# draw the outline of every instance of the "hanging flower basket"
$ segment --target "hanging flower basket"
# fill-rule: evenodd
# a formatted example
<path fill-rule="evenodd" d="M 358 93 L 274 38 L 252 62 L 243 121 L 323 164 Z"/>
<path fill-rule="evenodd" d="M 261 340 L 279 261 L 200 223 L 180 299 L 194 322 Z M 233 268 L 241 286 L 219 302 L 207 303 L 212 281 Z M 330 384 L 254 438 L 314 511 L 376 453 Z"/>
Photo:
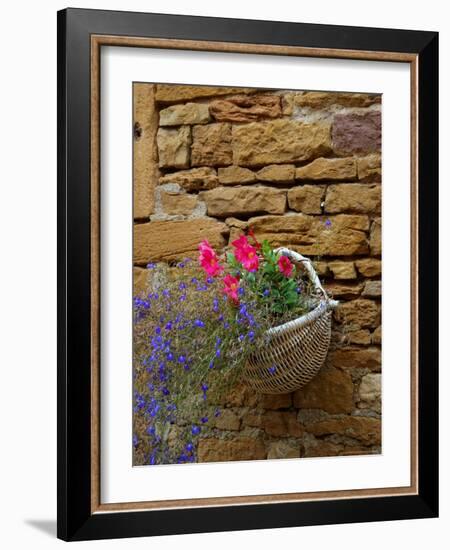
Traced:
<path fill-rule="evenodd" d="M 276 251 L 287 257 L 305 271 L 313 286 L 317 300 L 317 304 L 312 310 L 298 318 L 267 330 L 267 345 L 262 349 L 251 354 L 243 374 L 246 384 L 253 389 L 261 393 L 270 394 L 287 393 L 302 387 L 310 381 L 319 371 L 325 360 L 330 343 L 332 310 L 337 307 L 338 302 L 329 298 L 323 288 L 310 260 L 303 256 L 286 248 L 280 248 Z"/>

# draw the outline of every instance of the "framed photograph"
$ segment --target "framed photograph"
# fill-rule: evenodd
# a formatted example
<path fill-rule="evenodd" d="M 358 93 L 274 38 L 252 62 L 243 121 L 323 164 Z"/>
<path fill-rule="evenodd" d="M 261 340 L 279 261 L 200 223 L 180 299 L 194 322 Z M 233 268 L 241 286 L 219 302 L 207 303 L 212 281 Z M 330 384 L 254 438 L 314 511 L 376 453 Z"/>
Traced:
<path fill-rule="evenodd" d="M 74 9 L 58 12 L 58 538 L 77 540 L 436 517 L 438 513 L 437 209 L 438 193 L 438 33 L 429 32 Z"/>

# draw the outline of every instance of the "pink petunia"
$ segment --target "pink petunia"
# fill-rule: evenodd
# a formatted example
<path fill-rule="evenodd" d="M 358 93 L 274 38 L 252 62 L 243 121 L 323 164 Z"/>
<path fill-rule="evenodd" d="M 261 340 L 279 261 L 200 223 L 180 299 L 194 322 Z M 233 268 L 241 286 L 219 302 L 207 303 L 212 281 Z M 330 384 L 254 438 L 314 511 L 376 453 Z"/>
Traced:
<path fill-rule="evenodd" d="M 236 305 L 239 301 L 238 295 L 239 285 L 239 279 L 229 274 L 223 278 L 224 287 L 223 291 Z"/>
<path fill-rule="evenodd" d="M 287 277 L 290 277 L 292 273 L 293 269 L 293 265 L 289 258 L 285 256 L 281 256 L 278 260 L 278 264 L 279 270 L 281 273 Z"/>
<path fill-rule="evenodd" d="M 223 267 L 219 263 L 219 261 L 216 253 L 207 240 L 205 238 L 199 245 L 199 262 L 204 271 L 210 276 L 214 277 L 218 275 L 223 271 Z"/>
<path fill-rule="evenodd" d="M 247 271 L 252 272 L 257 271 L 259 264 L 259 260 L 256 248 L 250 245 L 246 236 L 242 235 L 242 236 L 235 240 L 231 243 L 235 249 L 235 255 L 236 259 L 240 262 Z"/>

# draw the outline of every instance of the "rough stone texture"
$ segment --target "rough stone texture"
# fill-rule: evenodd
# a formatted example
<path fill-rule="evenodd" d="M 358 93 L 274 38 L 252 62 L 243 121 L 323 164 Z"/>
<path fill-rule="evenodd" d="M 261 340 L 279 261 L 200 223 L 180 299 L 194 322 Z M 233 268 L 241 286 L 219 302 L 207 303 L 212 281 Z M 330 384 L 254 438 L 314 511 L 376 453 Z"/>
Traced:
<path fill-rule="evenodd" d="M 381 211 L 381 185 L 357 184 L 349 184 L 347 185 L 330 185 L 327 190 L 324 209 L 328 213 L 340 213 L 344 212 L 353 213 L 366 213 L 379 214 Z"/>
<path fill-rule="evenodd" d="M 343 445 L 334 443 L 329 441 L 322 440 L 312 437 L 305 440 L 304 445 L 304 457 L 325 457 L 336 456 L 340 455 L 344 447 Z"/>
<path fill-rule="evenodd" d="M 233 163 L 233 154 L 231 140 L 231 128 L 230 124 L 224 123 L 216 123 L 203 126 L 193 126 L 192 161 L 192 166 L 199 166 L 203 165 L 216 166 L 225 166 Z"/>
<path fill-rule="evenodd" d="M 339 154 L 364 154 L 381 151 L 381 112 L 377 111 L 371 111 L 364 114 L 349 113 L 347 114 L 339 114 L 334 117 L 332 129 L 332 139 L 334 151 Z"/>
<path fill-rule="evenodd" d="M 354 262 L 348 261 L 332 261 L 327 264 L 333 275 L 335 280 L 342 280 L 357 279 L 357 274 L 355 268 Z"/>
<path fill-rule="evenodd" d="M 160 103 L 168 104 L 172 103 L 185 102 L 190 100 L 197 99 L 234 94 L 255 92 L 255 89 L 251 88 L 225 87 L 203 86 L 180 85 L 164 84 L 158 84 L 156 87 L 156 101 Z"/>
<path fill-rule="evenodd" d="M 179 185 L 187 191 L 191 192 L 210 189 L 217 187 L 219 181 L 216 172 L 213 168 L 204 167 L 200 168 L 195 168 L 188 170 L 183 170 L 178 172 L 167 174 L 159 178 L 159 183 L 162 184 L 173 183 Z"/>
<path fill-rule="evenodd" d="M 194 209 L 197 203 L 197 196 L 195 195 L 183 194 L 185 193 L 180 194 L 175 192 L 165 191 L 161 191 L 160 195 L 162 208 L 165 213 L 171 215 L 178 215 L 189 216 Z"/>
<path fill-rule="evenodd" d="M 380 182 L 382 173 L 381 170 L 381 154 L 373 154 L 366 157 L 360 158 L 357 159 L 357 165 L 358 179 L 365 181 L 375 181 Z"/>
<path fill-rule="evenodd" d="M 325 224 L 327 218 L 300 214 L 295 214 L 283 217 L 267 216 L 252 218 L 248 222 L 260 240 L 267 238 L 273 246 L 287 246 L 306 255 L 330 255 L 337 256 L 359 254 L 364 254 L 368 252 L 368 248 L 366 232 L 368 231 L 369 221 L 366 216 L 348 215 L 339 215 L 331 217 L 331 225 L 329 229 Z"/>
<path fill-rule="evenodd" d="M 376 328 L 372 334 L 372 343 L 375 344 L 379 345 L 381 344 L 382 336 L 382 327 L 380 326 Z"/>
<path fill-rule="evenodd" d="M 300 167 L 296 169 L 295 178 L 299 180 L 350 180 L 355 179 L 357 175 L 355 159 L 351 158 L 335 159 L 323 158 L 319 158 L 304 166 Z"/>
<path fill-rule="evenodd" d="M 316 272 L 319 277 L 324 277 L 329 276 L 330 273 L 329 270 L 327 262 L 319 260 L 313 260 L 313 265 Z"/>
<path fill-rule="evenodd" d="M 296 408 L 320 409 L 332 414 L 349 413 L 353 411 L 353 385 L 351 377 L 348 373 L 335 368 L 328 368 L 320 370 L 318 375 L 314 378 L 304 387 L 294 393 L 293 403 Z"/>
<path fill-rule="evenodd" d="M 260 398 L 258 402 L 258 406 L 264 409 L 271 409 L 276 410 L 290 407 L 292 403 L 292 394 L 288 393 L 289 394 L 276 394 L 272 395 L 268 394 L 261 394 Z"/>
<path fill-rule="evenodd" d="M 279 183 L 293 183 L 295 175 L 295 165 L 278 165 L 274 164 L 265 167 L 258 171 L 256 175 L 258 180 L 266 182 Z"/>
<path fill-rule="evenodd" d="M 133 212 L 135 220 L 147 218 L 154 212 L 154 191 L 157 184 L 159 173 L 157 162 L 157 150 L 155 138 L 158 124 L 158 114 L 155 108 L 155 86 L 137 83 L 133 87 L 134 96 L 133 109 L 134 136 L 133 151 L 134 158 L 133 167 Z"/>
<path fill-rule="evenodd" d="M 191 131 L 189 126 L 184 126 L 179 128 L 160 128 L 157 133 L 157 138 L 159 165 L 162 168 L 175 168 L 180 169 L 189 167 L 190 148 L 191 140 Z"/>
<path fill-rule="evenodd" d="M 188 103 L 181 105 L 174 105 L 160 111 L 159 124 L 161 126 L 176 126 L 188 124 L 204 124 L 210 121 L 209 109 L 207 105 L 199 103 Z"/>
<path fill-rule="evenodd" d="M 150 261 L 182 259 L 197 252 L 199 242 L 203 239 L 208 239 L 212 246 L 220 250 L 226 243 L 224 237 L 228 232 L 227 226 L 223 223 L 206 218 L 201 218 L 185 221 L 158 221 L 134 225 L 134 261 L 136 265 L 145 265 Z"/>
<path fill-rule="evenodd" d="M 382 285 L 381 281 L 377 280 L 368 280 L 370 281 L 366 281 L 364 289 L 362 293 L 362 296 L 367 297 L 373 297 L 377 298 L 381 297 Z"/>
<path fill-rule="evenodd" d="M 279 96 L 271 95 L 255 95 L 238 95 L 224 99 L 215 100 L 211 102 L 210 107 L 211 114 L 215 120 L 222 122 L 249 122 L 269 118 L 275 118 L 281 115 L 281 104 Z"/>
<path fill-rule="evenodd" d="M 370 234 L 370 251 L 372 255 L 381 255 L 382 245 L 382 237 L 381 222 L 381 218 L 377 218 L 372 222 Z"/>
<path fill-rule="evenodd" d="M 380 324 L 381 310 L 381 306 L 376 301 L 361 298 L 361 299 L 352 300 L 341 304 L 334 314 L 337 321 L 342 323 L 348 326 L 352 326 L 362 328 L 375 328 Z"/>
<path fill-rule="evenodd" d="M 322 109 L 337 105 L 341 107 L 355 107 L 359 108 L 364 107 L 368 107 L 374 104 L 381 103 L 381 97 L 380 95 L 357 93 L 313 92 L 294 93 L 294 104 L 301 107 L 309 107 L 315 109 Z"/>
<path fill-rule="evenodd" d="M 148 278 L 148 270 L 144 268 L 134 267 L 133 270 L 133 296 L 139 295 L 147 291 L 149 281 Z"/>
<path fill-rule="evenodd" d="M 241 422 L 239 417 L 232 411 L 228 409 L 225 409 L 221 412 L 220 416 L 215 419 L 214 426 L 219 429 L 225 430 L 238 431 L 240 427 Z"/>
<path fill-rule="evenodd" d="M 262 441 L 247 437 L 239 437 L 238 439 L 228 440 L 214 438 L 204 439 L 200 439 L 198 446 L 198 462 L 214 462 L 244 460 L 257 460 L 266 458 L 266 452 L 264 444 Z"/>
<path fill-rule="evenodd" d="M 293 188 L 288 191 L 288 204 L 291 209 L 306 214 L 322 214 L 322 209 L 321 205 L 325 194 L 325 187 L 321 185 L 304 185 Z"/>
<path fill-rule="evenodd" d="M 299 444 L 294 442 L 286 441 L 277 441 L 270 444 L 267 457 L 268 459 L 293 458 L 298 458 L 301 456 L 301 452 Z"/>
<path fill-rule="evenodd" d="M 248 223 L 244 221 L 240 220 L 236 218 L 231 217 L 225 219 L 225 222 L 230 229 L 229 242 L 230 243 L 232 242 L 244 233 L 248 227 Z"/>
<path fill-rule="evenodd" d="M 381 366 L 381 353 L 380 348 L 372 347 L 370 348 L 344 348 L 331 351 L 328 356 L 327 363 L 337 368 L 349 368 L 353 369 L 358 368 L 367 368 L 374 371 L 379 371 Z"/>
<path fill-rule="evenodd" d="M 221 187 L 202 193 L 201 196 L 207 206 L 208 215 L 222 218 L 224 217 L 242 214 L 268 213 L 275 214 L 281 214 L 285 211 L 286 205 L 286 194 L 284 191 L 260 186 L 253 186 L 251 187 Z"/>
<path fill-rule="evenodd" d="M 329 152 L 331 148 L 330 133 L 330 125 L 325 123 L 308 123 L 283 119 L 279 119 L 270 122 L 252 123 L 245 125 L 233 126 L 233 155 L 234 163 L 245 166 L 265 165 L 263 164 L 298 162 L 321 156 Z"/>
<path fill-rule="evenodd" d="M 362 329 L 344 333 L 343 337 L 343 341 L 345 344 L 356 345 L 370 345 L 372 340 L 371 339 L 371 335 L 369 329 Z"/>
<path fill-rule="evenodd" d="M 366 417 L 347 416 L 342 418 L 333 418 L 314 423 L 306 426 L 307 431 L 317 436 L 322 436 L 334 434 L 338 434 L 358 440 L 367 445 L 375 445 L 381 443 L 381 421 L 377 419 Z"/>
<path fill-rule="evenodd" d="M 325 284 L 325 288 L 328 294 L 337 299 L 346 299 L 344 300 L 355 298 L 360 295 L 363 288 L 363 283 L 340 283 L 332 282 Z"/>
<path fill-rule="evenodd" d="M 291 436 L 298 437 L 303 434 L 303 427 L 298 421 L 295 412 L 268 411 L 263 415 L 262 425 L 266 433 L 269 435 L 277 437 L 284 437 Z"/>
<path fill-rule="evenodd" d="M 220 183 L 224 185 L 232 185 L 247 184 L 256 182 L 257 178 L 255 173 L 249 169 L 233 165 L 223 168 L 218 168 L 218 178 Z"/>
<path fill-rule="evenodd" d="M 366 277 L 373 277 L 380 276 L 382 271 L 382 264 L 380 260 L 373 258 L 366 258 L 362 259 L 358 259 L 354 262 L 360 274 Z"/>
<path fill-rule="evenodd" d="M 370 373 L 362 377 L 359 389 L 359 398 L 358 407 L 364 409 L 371 409 L 379 413 L 381 412 L 381 383 L 382 381 L 381 374 L 377 373 Z"/>

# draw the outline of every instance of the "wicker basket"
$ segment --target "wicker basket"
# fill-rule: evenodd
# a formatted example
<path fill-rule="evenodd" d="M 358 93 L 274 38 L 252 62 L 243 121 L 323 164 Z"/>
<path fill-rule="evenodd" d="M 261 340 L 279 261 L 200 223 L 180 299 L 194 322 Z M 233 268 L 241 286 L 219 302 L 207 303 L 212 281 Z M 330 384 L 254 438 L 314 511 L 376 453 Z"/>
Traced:
<path fill-rule="evenodd" d="M 302 387 L 310 381 L 318 372 L 325 360 L 330 343 L 332 310 L 337 307 L 338 302 L 330 299 L 323 288 L 310 260 L 297 253 L 286 248 L 280 248 L 276 250 L 305 270 L 313 286 L 317 299 L 318 305 L 305 315 L 281 325 L 272 328 L 268 330 L 269 342 L 265 348 L 251 355 L 243 373 L 246 384 L 260 393 L 269 394 L 287 393 Z"/>

